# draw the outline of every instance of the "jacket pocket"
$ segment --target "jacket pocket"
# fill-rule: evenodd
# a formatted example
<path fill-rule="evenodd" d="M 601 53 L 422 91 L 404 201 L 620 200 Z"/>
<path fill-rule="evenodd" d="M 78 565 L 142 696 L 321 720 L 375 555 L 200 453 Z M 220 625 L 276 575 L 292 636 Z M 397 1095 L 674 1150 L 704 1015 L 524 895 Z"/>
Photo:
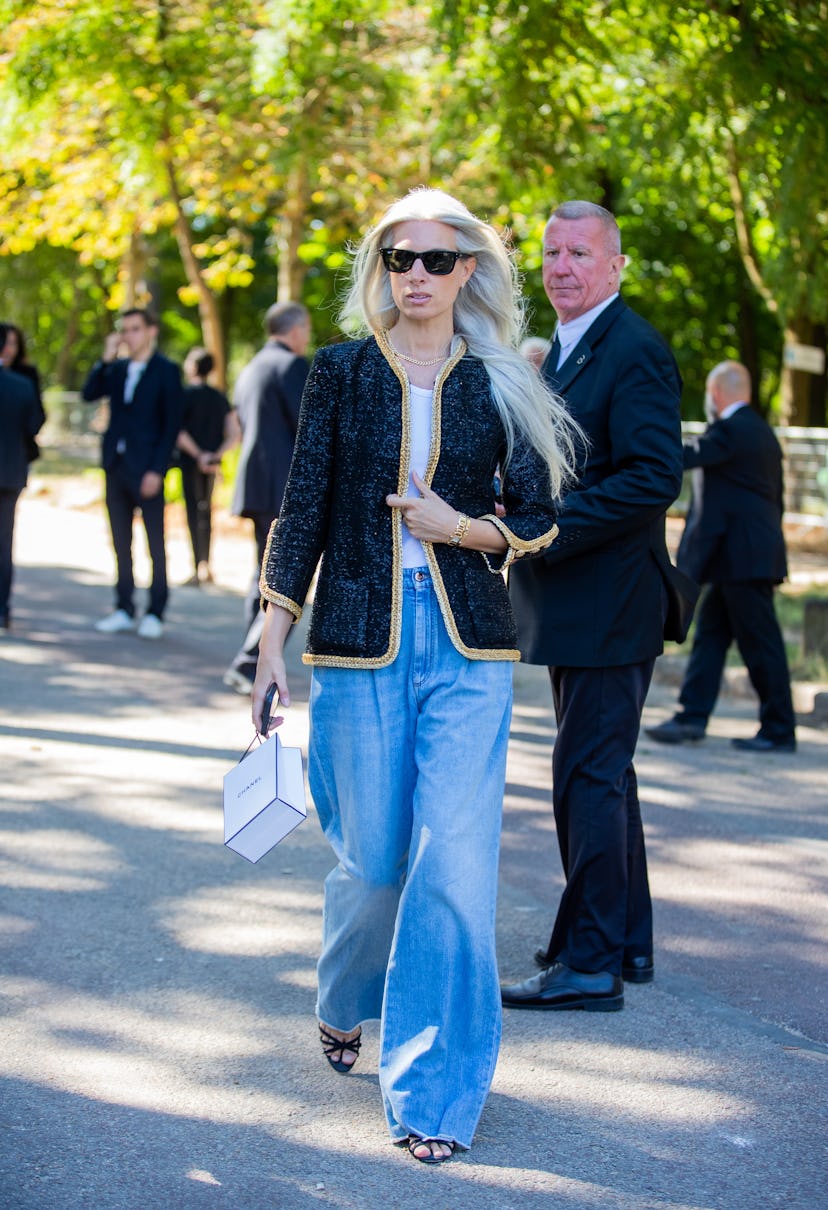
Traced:
<path fill-rule="evenodd" d="M 466 566 L 463 576 L 464 599 L 455 619 L 462 637 L 469 647 L 486 649 L 514 649 L 517 645 L 516 627 L 506 584 L 502 576 L 498 574 L 492 574 L 480 558 L 480 566 Z M 466 637 L 470 632 L 471 638 Z"/>
<path fill-rule="evenodd" d="M 368 589 L 364 580 L 354 580 L 335 574 L 329 576 L 322 572 L 317 586 L 308 636 L 308 646 L 311 653 L 322 654 L 331 653 L 356 656 L 367 655 L 366 642 L 368 615 Z"/>

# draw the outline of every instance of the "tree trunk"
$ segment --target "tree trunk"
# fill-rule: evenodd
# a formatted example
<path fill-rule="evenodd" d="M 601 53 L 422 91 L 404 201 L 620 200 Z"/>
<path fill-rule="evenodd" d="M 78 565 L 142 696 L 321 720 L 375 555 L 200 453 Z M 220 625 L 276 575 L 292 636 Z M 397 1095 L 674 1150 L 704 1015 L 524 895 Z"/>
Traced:
<path fill-rule="evenodd" d="M 223 324 L 217 298 L 206 283 L 194 251 L 194 243 L 191 229 L 183 208 L 173 165 L 168 158 L 167 169 L 171 196 L 176 209 L 175 235 L 188 283 L 196 290 L 204 345 L 214 358 L 214 375 L 217 386 L 222 390 L 226 390 L 227 375 L 226 350 Z"/>
<path fill-rule="evenodd" d="M 826 374 L 812 374 L 783 364 L 781 383 L 781 409 L 780 420 L 783 425 L 804 426 L 823 426 L 826 419 Z M 785 330 L 785 345 L 796 343 L 820 347 L 825 351 L 826 341 L 825 326 L 813 323 L 807 316 L 797 315 L 787 324 Z"/>
<path fill-rule="evenodd" d="M 309 199 L 309 182 L 305 157 L 301 156 L 288 175 L 285 200 L 277 225 L 278 271 L 277 302 L 300 301 L 307 269 L 297 252 L 304 239 Z"/>
<path fill-rule="evenodd" d="M 63 341 L 55 362 L 55 381 L 65 390 L 72 390 L 75 368 L 75 360 L 74 353 L 80 329 L 81 291 L 76 281 L 74 285 L 72 305 L 64 331 Z"/>
<path fill-rule="evenodd" d="M 745 275 L 741 275 L 739 285 L 738 339 L 740 352 L 740 359 L 750 373 L 754 396 L 753 404 L 765 416 L 768 410 L 768 400 L 760 398 L 761 379 L 761 363 L 757 328 L 756 295 Z"/>

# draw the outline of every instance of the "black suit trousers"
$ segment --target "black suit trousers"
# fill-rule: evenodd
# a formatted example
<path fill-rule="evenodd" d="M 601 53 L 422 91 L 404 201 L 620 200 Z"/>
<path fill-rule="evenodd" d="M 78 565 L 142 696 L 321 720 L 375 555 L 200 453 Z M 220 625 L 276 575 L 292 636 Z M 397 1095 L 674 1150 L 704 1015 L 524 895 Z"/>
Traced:
<path fill-rule="evenodd" d="M 558 726 L 553 756 L 553 805 L 566 883 L 548 949 L 548 958 L 586 972 L 608 971 L 620 976 L 623 958 L 652 954 L 652 911 L 643 831 L 633 759 L 640 727 L 641 714 L 653 671 L 654 660 L 607 668 L 549 668 Z"/>
<path fill-rule="evenodd" d="M 168 591 L 164 537 L 164 491 L 149 499 L 143 499 L 119 457 L 106 472 L 106 501 L 117 565 L 116 607 L 134 616 L 134 578 L 132 554 L 133 519 L 138 508 L 142 514 L 152 567 L 152 577 L 149 592 L 148 612 L 162 619 L 168 596 Z"/>
<path fill-rule="evenodd" d="M 774 587 L 768 580 L 710 584 L 705 588 L 698 610 L 693 646 L 679 696 L 682 720 L 705 726 L 717 700 L 727 652 L 734 639 L 759 699 L 760 734 L 776 742 L 783 742 L 795 737 L 795 718 L 787 660 L 783 638 L 775 612 L 773 598 Z"/>
<path fill-rule="evenodd" d="M 13 575 L 13 561 L 12 563 L 14 525 L 16 508 L 21 489 L 10 489 L 0 488 L 0 615 L 8 614 Z"/>
<path fill-rule="evenodd" d="M 196 572 L 200 564 L 209 564 L 212 533 L 211 501 L 216 475 L 203 473 L 193 462 L 186 463 L 182 462 L 181 469 L 182 485 L 185 503 L 188 528 L 191 540 Z"/>

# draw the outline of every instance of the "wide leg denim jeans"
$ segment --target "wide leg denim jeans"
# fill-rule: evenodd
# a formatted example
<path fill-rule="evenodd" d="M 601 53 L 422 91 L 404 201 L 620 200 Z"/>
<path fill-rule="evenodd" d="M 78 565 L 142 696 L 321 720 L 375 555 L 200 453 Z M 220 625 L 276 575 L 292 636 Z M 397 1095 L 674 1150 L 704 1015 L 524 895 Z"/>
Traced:
<path fill-rule="evenodd" d="M 469 1147 L 493 1077 L 500 1042 L 501 1010 L 495 947 L 495 913 L 499 840 L 512 698 L 512 668 L 508 661 L 468 661 L 450 642 L 427 569 L 405 569 L 401 650 L 393 665 L 376 670 L 314 669 L 311 699 L 310 786 L 320 821 L 339 861 L 325 882 L 323 947 L 318 967 L 318 1017 L 344 1033 L 366 1019 L 382 1019 L 379 1077 L 391 1137 L 398 1141 L 410 1134 L 448 1139 Z"/>

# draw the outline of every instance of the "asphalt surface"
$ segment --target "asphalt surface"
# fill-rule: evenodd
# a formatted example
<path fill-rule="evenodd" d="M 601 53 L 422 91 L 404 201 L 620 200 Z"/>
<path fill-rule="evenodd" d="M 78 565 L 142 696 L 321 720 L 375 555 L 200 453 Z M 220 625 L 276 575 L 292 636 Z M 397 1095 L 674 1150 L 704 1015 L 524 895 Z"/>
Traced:
<path fill-rule="evenodd" d="M 221 781 L 253 736 L 246 702 L 221 686 L 221 673 L 240 639 L 243 593 L 252 570 L 253 538 L 228 528 L 215 541 L 216 585 L 174 590 L 163 640 L 98 635 L 91 624 L 110 609 L 112 564 L 104 518 L 93 491 L 79 487 L 74 498 L 24 497 L 19 510 L 13 632 L 0 640 L 0 993 L 0 1206 L 13 1210 L 377 1207 L 738 1210 L 828 1207 L 826 1164 L 828 813 L 828 730 L 803 724 L 796 755 L 754 756 L 731 749 L 728 739 L 757 729 L 752 698 L 726 697 L 704 744 L 669 750 L 642 738 L 637 757 L 656 911 L 656 982 L 627 988 L 624 1012 L 611 1014 L 508 1012 L 494 1085 L 472 1151 L 430 1170 L 388 1144 L 376 1078 L 377 1027 L 371 1025 L 354 1075 L 337 1077 L 321 1058 L 313 1017 L 322 881 L 333 862 L 314 815 L 255 867 L 222 845 Z M 519 668 L 509 765 L 498 924 L 503 979 L 529 975 L 533 950 L 547 939 L 562 883 L 550 803 L 551 704 L 544 669 Z M 308 676 L 297 635 L 290 650 L 295 701 L 281 734 L 287 742 L 306 743 Z M 659 673 L 645 709 L 645 725 L 670 715 L 676 689 Z M 185 536 L 175 531 L 169 543 L 173 584 L 190 574 Z"/>

